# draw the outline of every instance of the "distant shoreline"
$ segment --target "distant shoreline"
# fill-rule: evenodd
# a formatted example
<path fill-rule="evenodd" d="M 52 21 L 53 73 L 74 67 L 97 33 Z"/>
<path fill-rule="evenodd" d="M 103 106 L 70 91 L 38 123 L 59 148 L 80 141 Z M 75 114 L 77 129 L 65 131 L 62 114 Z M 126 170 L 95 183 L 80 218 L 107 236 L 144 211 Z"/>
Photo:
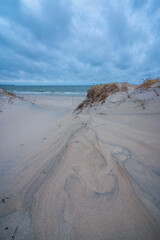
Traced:
<path fill-rule="evenodd" d="M 78 96 L 82 97 L 86 96 L 88 89 L 92 86 L 90 85 L 70 85 L 62 86 L 54 85 L 50 86 L 44 85 L 45 86 L 39 85 L 34 86 L 32 85 L 16 85 L 0 85 L 0 89 L 1 88 L 9 92 L 11 92 L 18 95 L 26 95 L 30 94 L 37 95 L 45 95 L 64 96 Z"/>

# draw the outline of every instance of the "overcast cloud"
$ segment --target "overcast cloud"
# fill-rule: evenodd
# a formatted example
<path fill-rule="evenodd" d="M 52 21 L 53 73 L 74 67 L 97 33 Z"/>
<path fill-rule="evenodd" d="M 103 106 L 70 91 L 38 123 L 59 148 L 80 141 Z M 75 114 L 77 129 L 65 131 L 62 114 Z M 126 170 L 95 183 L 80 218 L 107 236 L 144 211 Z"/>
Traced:
<path fill-rule="evenodd" d="M 88 84 L 119 81 L 128 81 L 138 83 L 143 78 L 160 76 L 160 0 L 0 0 L 0 83 L 12 83 L 69 84 Z"/>

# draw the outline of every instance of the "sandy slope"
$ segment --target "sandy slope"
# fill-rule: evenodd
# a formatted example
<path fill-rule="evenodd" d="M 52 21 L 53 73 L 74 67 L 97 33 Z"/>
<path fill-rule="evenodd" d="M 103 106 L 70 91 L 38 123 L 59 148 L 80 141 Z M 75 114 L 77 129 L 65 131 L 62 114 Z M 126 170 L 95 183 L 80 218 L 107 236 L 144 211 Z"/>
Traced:
<path fill-rule="evenodd" d="M 69 113 L 74 108 L 68 104 L 68 109 L 64 115 L 54 113 L 52 107 L 44 108 L 39 100 L 35 107 L 23 103 L 17 106 L 17 119 L 20 123 L 18 112 L 28 113 L 21 120 L 28 123 L 26 132 L 20 124 L 13 131 L 16 121 L 10 129 L 15 138 L 18 133 L 17 142 L 27 136 L 26 144 L 19 146 L 20 150 L 31 141 L 30 147 L 20 151 L 13 139 L 7 147 L 13 149 L 8 156 L 6 148 L 2 149 L 3 157 L 0 161 L 0 167 L 1 171 L 0 178 L 1 199 L 5 199 L 5 203 L 1 202 L 0 207 L 0 239 L 22 239 L 26 240 L 73 239 L 97 240 L 106 239 L 137 239 L 160 239 L 160 233 L 160 156 L 160 99 L 152 90 L 144 94 L 137 91 L 131 98 L 120 102 L 125 96 L 121 94 L 110 97 L 103 106 L 96 106 L 91 109 L 87 109 L 78 115 Z M 4 120 L 6 113 L 1 117 L 1 132 L 10 124 Z M 7 145 L 7 138 L 4 132 L 1 138 L 1 146 Z M 16 114 L 9 111 L 10 121 Z M 28 122 L 26 119 L 30 112 L 31 118 Z M 36 127 L 39 118 L 41 127 Z M 20 137 L 18 131 L 22 132 Z M 67 100 L 66 104 L 65 109 L 67 109 Z"/>

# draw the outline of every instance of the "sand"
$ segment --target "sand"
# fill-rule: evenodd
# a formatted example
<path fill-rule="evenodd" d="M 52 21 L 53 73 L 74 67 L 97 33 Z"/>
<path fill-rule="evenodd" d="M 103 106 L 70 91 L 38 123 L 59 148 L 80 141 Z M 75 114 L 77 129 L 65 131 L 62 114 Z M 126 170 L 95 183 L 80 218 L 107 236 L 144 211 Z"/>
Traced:
<path fill-rule="evenodd" d="M 82 99 L 78 98 L 43 96 L 28 96 L 27 100 L 14 99 L 9 104 L 6 96 L 1 96 L 0 131 L 0 239 L 5 240 L 9 239 L 24 240 L 57 240 L 61 239 L 92 240 L 116 239 L 127 240 L 160 239 L 160 127 L 160 97 L 152 90 L 142 92 L 136 91 L 129 100 L 121 92 L 108 98 L 105 104 L 85 109 L 79 114 L 73 112 L 77 105 Z"/>

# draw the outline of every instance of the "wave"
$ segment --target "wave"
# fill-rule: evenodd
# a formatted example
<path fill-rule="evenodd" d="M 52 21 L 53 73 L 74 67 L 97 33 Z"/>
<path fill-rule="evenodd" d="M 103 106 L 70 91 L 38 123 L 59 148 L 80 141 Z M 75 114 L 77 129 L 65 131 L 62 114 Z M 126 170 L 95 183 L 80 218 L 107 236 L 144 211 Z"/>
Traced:
<path fill-rule="evenodd" d="M 14 90 L 16 91 L 12 91 L 16 94 L 35 94 L 39 95 L 46 94 L 54 94 L 51 92 L 46 92 L 38 91 L 40 92 L 36 91 L 38 92 L 34 91 L 20 91 Z"/>
<path fill-rule="evenodd" d="M 86 92 L 54 92 L 55 95 L 72 95 L 70 96 L 75 95 L 86 95 Z"/>
<path fill-rule="evenodd" d="M 86 92 L 77 92 L 65 91 L 67 92 L 60 91 L 62 92 L 58 91 L 54 92 L 48 91 L 20 91 L 14 90 L 16 91 L 12 91 L 16 94 L 26 95 L 24 94 L 33 95 L 31 94 L 36 95 L 55 95 L 66 96 L 64 95 L 71 96 L 75 95 L 78 96 L 85 96 L 86 94 Z"/>

